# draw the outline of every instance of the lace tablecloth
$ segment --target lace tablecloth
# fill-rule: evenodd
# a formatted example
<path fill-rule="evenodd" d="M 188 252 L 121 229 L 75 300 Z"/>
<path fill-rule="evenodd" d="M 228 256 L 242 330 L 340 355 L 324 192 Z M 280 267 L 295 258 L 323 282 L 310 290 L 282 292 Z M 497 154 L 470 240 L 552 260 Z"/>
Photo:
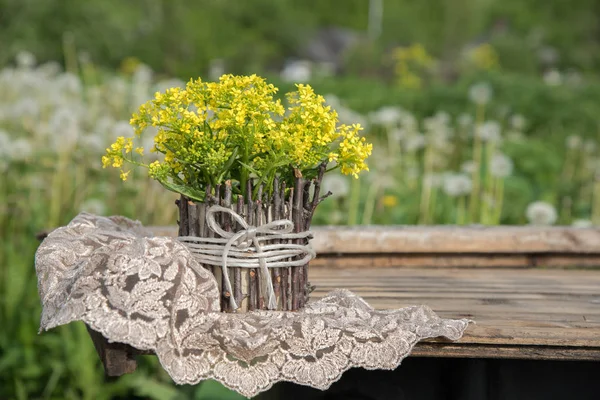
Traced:
<path fill-rule="evenodd" d="M 375 310 L 358 296 L 344 289 L 334 291 L 318 301 L 311 302 L 300 312 L 257 311 L 246 313 L 219 313 L 219 293 L 215 277 L 198 263 L 185 245 L 173 237 L 154 237 L 137 222 L 121 217 L 101 217 L 82 212 L 67 226 L 53 231 L 41 244 L 36 254 L 36 266 L 39 294 L 43 306 L 41 331 L 74 321 L 82 321 L 111 341 L 128 344 L 138 349 L 154 351 L 165 369 L 177 384 L 195 384 L 202 380 L 213 379 L 248 397 L 268 389 L 277 381 L 288 381 L 325 390 L 349 368 L 395 369 L 419 340 L 440 337 L 458 340 L 470 321 L 441 319 L 428 306 L 416 306 L 393 310 Z"/>

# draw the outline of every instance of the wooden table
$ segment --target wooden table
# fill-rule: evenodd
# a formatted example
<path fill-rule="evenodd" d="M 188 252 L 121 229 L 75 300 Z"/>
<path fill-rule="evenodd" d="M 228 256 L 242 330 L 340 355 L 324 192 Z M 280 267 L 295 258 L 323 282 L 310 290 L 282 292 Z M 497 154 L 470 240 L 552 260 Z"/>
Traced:
<path fill-rule="evenodd" d="M 475 399 L 479 400 L 520 399 L 600 399 L 600 232 L 596 229 L 505 227 L 484 228 L 428 227 L 362 227 L 341 229 L 327 228 L 317 231 L 315 244 L 320 254 L 310 271 L 310 280 L 317 288 L 313 295 L 315 299 L 335 288 L 347 288 L 362 296 L 376 309 L 390 309 L 417 304 L 427 304 L 443 318 L 470 318 L 476 322 L 467 329 L 463 338 L 456 342 L 434 339 L 420 343 L 396 371 L 380 371 L 350 370 L 326 394 L 288 384 L 281 384 L 263 398 L 314 399 L 348 398 L 379 399 Z"/>
<path fill-rule="evenodd" d="M 426 304 L 444 318 L 470 318 L 476 322 L 468 328 L 463 338 L 456 342 L 434 339 L 418 344 L 409 358 L 395 371 L 367 371 L 360 369 L 349 371 L 326 393 L 290 384 L 279 385 L 261 397 L 296 399 L 314 398 L 415 399 L 547 399 L 571 397 L 579 399 L 600 399 L 600 229 L 510 227 L 445 227 L 400 227 L 316 228 L 313 244 L 319 255 L 311 264 L 309 279 L 317 288 L 311 297 L 315 300 L 335 288 L 346 288 L 362 296 L 376 309 L 392 309 L 414 304 Z M 127 369 L 113 368 L 116 376 L 136 368 L 131 352 L 116 348 L 114 359 L 119 360 L 127 354 Z M 177 235 L 174 227 L 154 227 L 157 235 Z M 106 367 L 110 366 L 111 350 L 98 348 Z"/>
<path fill-rule="evenodd" d="M 470 326 L 461 340 L 457 342 L 434 340 L 418 344 L 413 352 L 412 356 L 568 360 L 600 360 L 600 271 L 586 270 L 469 268 L 340 268 L 322 267 L 311 270 L 310 281 L 318 287 L 313 297 L 318 297 L 335 288 L 346 288 L 362 296 L 376 309 L 393 309 L 415 304 L 426 304 L 444 318 L 471 318 L 477 323 Z"/>

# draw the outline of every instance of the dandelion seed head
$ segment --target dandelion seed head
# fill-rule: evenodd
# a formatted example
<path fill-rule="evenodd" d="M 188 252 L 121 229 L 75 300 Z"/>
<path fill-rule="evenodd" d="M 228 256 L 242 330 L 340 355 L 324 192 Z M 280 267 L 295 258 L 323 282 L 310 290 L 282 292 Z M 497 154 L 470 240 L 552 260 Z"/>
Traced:
<path fill-rule="evenodd" d="M 445 177 L 443 174 L 437 173 L 428 173 L 423 175 L 423 184 L 432 188 L 438 188 L 442 186 L 444 182 Z"/>
<path fill-rule="evenodd" d="M 491 86 L 487 83 L 481 82 L 470 87 L 469 92 L 469 97 L 472 102 L 478 105 L 485 105 L 489 103 L 492 97 L 493 93 Z"/>
<path fill-rule="evenodd" d="M 141 84 L 149 84 L 151 81 L 153 76 L 153 72 L 151 68 L 145 64 L 141 63 L 137 65 L 132 78 L 134 83 Z"/>
<path fill-rule="evenodd" d="M 520 131 L 524 130 L 525 126 L 526 126 L 526 122 L 525 118 L 521 115 L 520 114 L 516 114 L 511 117 L 510 122 L 511 127 L 516 130 Z"/>
<path fill-rule="evenodd" d="M 33 98 L 29 97 L 25 97 L 19 101 L 13 106 L 12 111 L 12 116 L 17 118 L 30 117 L 38 117 L 40 110 L 40 104 Z"/>
<path fill-rule="evenodd" d="M 477 128 L 477 134 L 483 142 L 487 142 L 498 143 L 501 141 L 501 127 L 499 123 L 495 121 L 487 121 Z"/>
<path fill-rule="evenodd" d="M 467 174 L 472 174 L 475 172 L 476 168 L 476 163 L 472 160 L 467 160 L 469 161 L 465 161 L 461 166 L 461 171 Z"/>
<path fill-rule="evenodd" d="M 543 79 L 545 83 L 549 86 L 557 86 L 561 85 L 563 81 L 563 77 L 561 73 L 557 70 L 555 69 L 551 69 L 544 74 Z"/>
<path fill-rule="evenodd" d="M 74 74 L 69 72 L 65 72 L 57 77 L 55 83 L 59 91 L 67 95 L 75 96 L 79 96 L 82 91 L 82 84 L 78 76 Z"/>
<path fill-rule="evenodd" d="M 401 119 L 403 114 L 403 110 L 401 108 L 392 106 L 387 106 L 381 108 L 373 113 L 369 114 L 369 120 L 377 125 L 386 126 L 393 126 L 399 123 Z"/>
<path fill-rule="evenodd" d="M 575 150 L 580 148 L 582 144 L 582 139 L 580 136 L 576 135 L 569 135 L 566 139 L 566 144 L 567 148 L 571 150 Z"/>
<path fill-rule="evenodd" d="M 28 140 L 24 138 L 20 138 L 10 143 L 10 154 L 8 154 L 12 159 L 18 161 L 22 161 L 30 159 L 33 153 L 33 147 L 32 143 Z"/>
<path fill-rule="evenodd" d="M 497 153 L 491 158 L 490 163 L 490 172 L 492 176 L 499 178 L 504 178 L 512 174 L 513 168 L 513 161 L 507 156 L 501 153 Z"/>
<path fill-rule="evenodd" d="M 307 60 L 295 60 L 286 63 L 280 74 L 280 78 L 286 82 L 301 83 L 305 83 L 310 81 L 312 77 L 312 63 Z"/>
<path fill-rule="evenodd" d="M 37 72 L 41 75 L 47 78 L 53 78 L 58 75 L 61 71 L 61 67 L 59 63 L 54 61 L 49 61 L 37 67 Z"/>
<path fill-rule="evenodd" d="M 537 201 L 528 205 L 526 212 L 526 217 L 530 224 L 540 226 L 547 226 L 552 225 L 556 222 L 558 217 L 557 212 L 554 206 L 546 202 L 541 201 Z"/>
<path fill-rule="evenodd" d="M 443 185 L 443 189 L 446 194 L 451 197 L 457 197 L 466 195 L 470 193 L 472 189 L 472 181 L 470 177 L 465 174 L 449 174 L 444 177 Z"/>
<path fill-rule="evenodd" d="M 34 67 L 36 63 L 36 59 L 34 55 L 30 52 L 26 51 L 21 51 L 15 56 L 16 63 L 19 68 L 29 69 Z"/>
<path fill-rule="evenodd" d="M 460 126 L 464 128 L 471 126 L 473 123 L 473 119 L 472 115 L 464 113 L 463 113 L 458 116 L 457 121 L 459 125 Z"/>
<path fill-rule="evenodd" d="M 405 140 L 405 147 L 408 152 L 414 152 L 424 148 L 426 142 L 425 137 L 425 136 L 421 134 L 417 134 L 410 137 Z"/>

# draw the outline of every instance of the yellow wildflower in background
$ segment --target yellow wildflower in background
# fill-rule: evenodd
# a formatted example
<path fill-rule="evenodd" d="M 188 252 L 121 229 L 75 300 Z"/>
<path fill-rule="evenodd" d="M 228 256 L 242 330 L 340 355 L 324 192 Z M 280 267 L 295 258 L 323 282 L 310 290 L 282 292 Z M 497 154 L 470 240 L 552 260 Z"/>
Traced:
<path fill-rule="evenodd" d="M 382 202 L 385 207 L 392 208 L 397 206 L 398 204 L 398 200 L 397 196 L 393 195 L 386 195 L 382 197 Z"/>
<path fill-rule="evenodd" d="M 499 59 L 498 55 L 496 51 L 492 45 L 488 43 L 484 43 L 470 50 L 467 54 L 468 61 L 476 68 L 482 70 L 491 70 L 499 66 Z"/>
<path fill-rule="evenodd" d="M 264 79 L 255 75 L 247 76 L 223 75 L 218 82 L 204 82 L 200 79 L 190 80 L 185 88 L 173 88 L 155 94 L 154 99 L 142 105 L 130 120 L 135 132 L 135 138 L 120 138 L 108 148 L 102 165 L 122 168 L 124 161 L 148 168 L 149 176 L 156 179 L 169 189 L 184 194 L 190 198 L 201 199 L 206 185 L 215 185 L 231 179 L 239 192 L 244 192 L 246 182 L 252 175 L 261 183 L 271 183 L 276 175 L 285 180 L 291 180 L 297 172 L 309 178 L 315 173 L 321 163 L 335 161 L 342 173 L 358 177 L 359 171 L 368 170 L 366 159 L 371 153 L 372 147 L 358 134 L 362 128 L 358 125 L 339 125 L 338 115 L 309 85 L 297 84 L 297 90 L 287 94 L 288 109 L 274 96 L 278 89 Z M 146 165 L 137 155 L 142 156 L 144 149 L 133 145 L 149 126 L 156 129 L 152 151 L 164 154 L 163 159 Z M 122 178 L 126 179 L 128 174 L 122 170 Z"/>
<path fill-rule="evenodd" d="M 434 65 L 434 60 L 427 52 L 423 45 L 417 43 L 407 47 L 399 47 L 395 49 L 392 56 L 395 62 L 395 72 L 399 86 L 406 88 L 417 89 L 422 87 L 422 81 L 423 75 L 429 71 Z"/>

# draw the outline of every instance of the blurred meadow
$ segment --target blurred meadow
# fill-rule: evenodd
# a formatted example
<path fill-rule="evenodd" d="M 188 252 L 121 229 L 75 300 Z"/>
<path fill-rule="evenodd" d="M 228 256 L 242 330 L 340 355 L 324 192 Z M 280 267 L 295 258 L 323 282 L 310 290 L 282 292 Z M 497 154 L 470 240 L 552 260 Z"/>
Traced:
<path fill-rule="evenodd" d="M 84 324 L 72 324 L 38 336 L 40 307 L 33 264 L 39 231 L 66 224 L 82 210 L 101 215 L 121 214 L 154 226 L 176 224 L 175 195 L 137 171 L 123 184 L 115 171 L 102 169 L 100 159 L 106 147 L 119 136 L 131 136 L 130 114 L 157 91 L 183 84 L 192 77 L 214 80 L 224 73 L 263 75 L 284 93 L 300 82 L 311 84 L 339 114 L 342 123 L 360 123 L 375 149 L 369 161 L 370 170 L 357 180 L 340 175 L 327 176 L 325 184 L 335 195 L 320 205 L 314 220 L 319 224 L 521 224 L 590 226 L 600 224 L 600 23 L 600 2 L 592 0 L 451 0 L 347 0 L 329 1 L 137 0 L 126 2 L 115 0 L 0 0 L 0 233 L 0 399 L 241 399 L 213 382 L 194 386 L 174 386 L 155 358 L 144 356 L 137 373 L 107 381 Z M 152 137 L 147 136 L 146 149 L 152 147 Z"/>

